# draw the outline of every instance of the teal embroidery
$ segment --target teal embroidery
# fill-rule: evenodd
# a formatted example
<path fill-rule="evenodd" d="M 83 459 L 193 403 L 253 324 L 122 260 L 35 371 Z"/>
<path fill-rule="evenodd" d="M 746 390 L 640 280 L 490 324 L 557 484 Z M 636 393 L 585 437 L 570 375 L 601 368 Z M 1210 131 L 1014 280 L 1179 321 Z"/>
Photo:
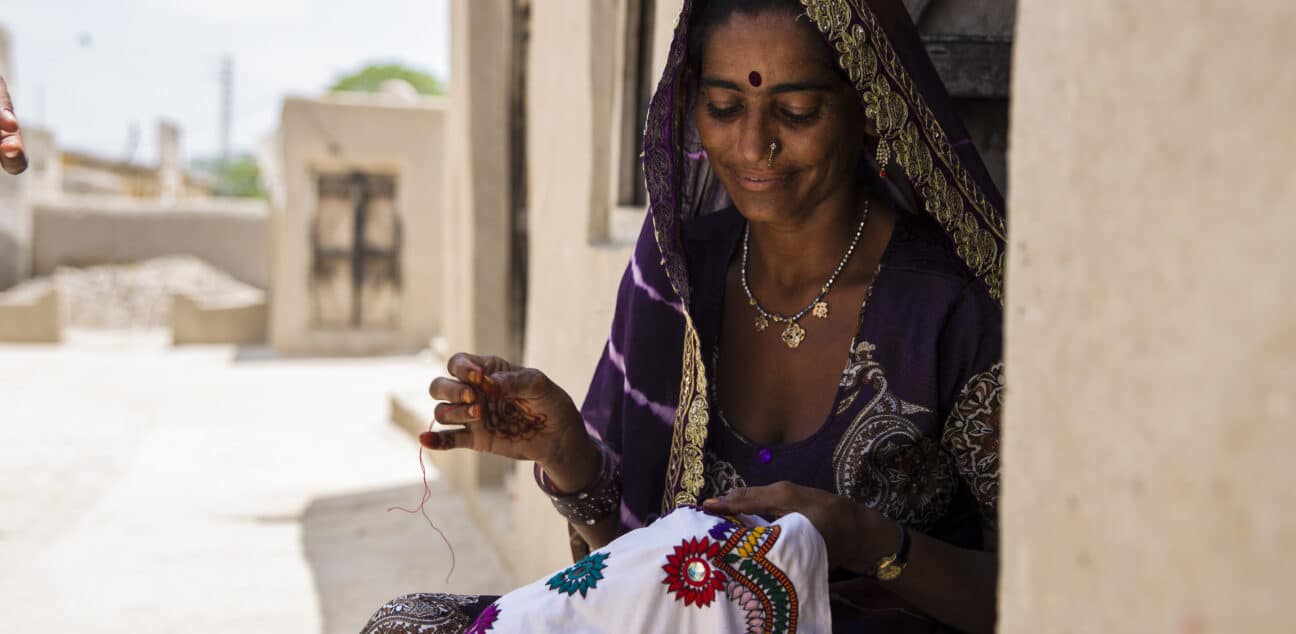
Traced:
<path fill-rule="evenodd" d="M 610 554 L 601 552 L 591 554 L 568 568 L 556 574 L 547 581 L 547 585 L 551 590 L 571 596 L 578 592 L 585 598 L 589 590 L 596 589 L 598 582 L 603 579 L 603 571 L 607 567 L 605 563 Z"/>

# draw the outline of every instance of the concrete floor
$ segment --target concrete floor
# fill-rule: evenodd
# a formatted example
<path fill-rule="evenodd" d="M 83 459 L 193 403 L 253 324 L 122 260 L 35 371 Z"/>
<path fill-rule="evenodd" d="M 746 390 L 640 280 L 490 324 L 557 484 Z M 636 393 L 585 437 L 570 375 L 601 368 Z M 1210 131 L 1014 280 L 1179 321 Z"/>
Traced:
<path fill-rule="evenodd" d="M 224 346 L 168 347 L 165 332 L 115 333 L 74 330 L 62 345 L 0 346 L 0 632 L 354 633 L 386 598 L 410 591 L 507 592 L 510 577 L 467 516 L 460 500 L 435 478 L 429 513 L 447 533 L 458 555 L 457 569 L 448 586 L 449 552 L 421 517 L 383 510 L 393 504 L 416 504 L 421 494 L 415 441 L 386 420 L 388 391 L 426 383 L 444 366 L 428 356 L 351 359 L 277 359 L 265 351 Z"/>

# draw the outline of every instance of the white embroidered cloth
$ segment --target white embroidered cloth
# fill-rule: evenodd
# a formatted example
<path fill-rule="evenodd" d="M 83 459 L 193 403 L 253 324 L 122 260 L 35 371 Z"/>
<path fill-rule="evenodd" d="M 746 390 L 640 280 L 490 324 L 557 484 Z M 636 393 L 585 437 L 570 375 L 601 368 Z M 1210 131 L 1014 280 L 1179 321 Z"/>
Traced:
<path fill-rule="evenodd" d="M 573 565 L 504 596 L 485 609 L 467 630 L 468 634 L 558 632 L 570 633 L 699 632 L 799 633 L 827 634 L 831 631 L 825 546 L 819 533 L 802 514 L 790 514 L 771 524 L 755 516 L 721 517 L 688 507 L 676 510 L 645 528 L 630 532 Z"/>

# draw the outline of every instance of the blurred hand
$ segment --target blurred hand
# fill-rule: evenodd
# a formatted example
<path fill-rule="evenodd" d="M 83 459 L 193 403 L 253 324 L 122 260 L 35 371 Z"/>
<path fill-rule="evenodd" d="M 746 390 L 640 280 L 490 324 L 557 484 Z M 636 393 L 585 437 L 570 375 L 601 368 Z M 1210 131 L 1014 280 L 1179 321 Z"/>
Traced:
<path fill-rule="evenodd" d="M 585 428 L 580 414 L 569 395 L 538 370 L 515 366 L 497 357 L 484 357 L 461 353 L 452 356 L 447 366 L 450 377 L 439 377 L 430 384 L 429 392 L 433 398 L 442 402 L 436 406 L 435 421 L 448 425 L 462 425 L 463 429 L 426 432 L 420 435 L 420 443 L 432 450 L 466 448 L 516 459 L 538 461 L 549 472 L 552 465 L 560 469 L 576 455 L 585 463 L 594 446 Z"/>
<path fill-rule="evenodd" d="M 14 112 L 12 103 L 5 80 L 0 76 L 0 167 L 10 174 L 19 174 L 26 169 L 28 162 L 18 120 Z"/>

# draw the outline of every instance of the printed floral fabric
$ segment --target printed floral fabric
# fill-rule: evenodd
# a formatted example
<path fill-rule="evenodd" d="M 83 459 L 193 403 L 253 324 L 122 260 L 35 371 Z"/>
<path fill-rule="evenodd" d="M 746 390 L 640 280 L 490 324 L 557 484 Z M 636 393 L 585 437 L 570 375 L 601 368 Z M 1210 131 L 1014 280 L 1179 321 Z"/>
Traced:
<path fill-rule="evenodd" d="M 416 593 L 399 597 L 382 606 L 371 618 L 360 634 L 460 634 L 466 631 L 472 620 L 464 609 L 479 602 L 476 596 L 431 593 Z"/>
<path fill-rule="evenodd" d="M 969 484 L 980 506 L 982 514 L 988 528 L 997 530 L 997 516 L 999 492 L 999 473 L 1000 415 L 1004 388 L 1003 365 L 1001 361 L 985 372 L 974 375 L 963 388 L 945 425 L 942 443 L 956 459 L 957 468 Z"/>
<path fill-rule="evenodd" d="M 694 507 L 682 507 L 646 527 L 628 533 L 575 564 L 502 597 L 486 608 L 467 631 L 476 634 L 551 632 L 577 633 L 678 632 L 741 632 L 751 634 L 830 633 L 832 626 L 828 603 L 826 550 L 819 534 L 805 517 L 795 513 L 772 523 L 751 516 L 721 517 Z"/>
<path fill-rule="evenodd" d="M 880 511 L 888 517 L 916 527 L 927 527 L 946 512 L 958 484 L 954 477 L 953 456 L 943 451 L 936 439 L 925 434 L 914 421 L 916 414 L 932 415 L 931 409 L 904 400 L 890 390 L 885 371 L 873 357 L 876 345 L 862 340 L 852 350 L 850 363 L 844 371 L 842 385 L 845 393 L 836 411 L 840 415 L 847 412 L 867 385 L 872 388 L 872 398 L 853 417 L 832 454 L 836 488 L 839 493 Z"/>

